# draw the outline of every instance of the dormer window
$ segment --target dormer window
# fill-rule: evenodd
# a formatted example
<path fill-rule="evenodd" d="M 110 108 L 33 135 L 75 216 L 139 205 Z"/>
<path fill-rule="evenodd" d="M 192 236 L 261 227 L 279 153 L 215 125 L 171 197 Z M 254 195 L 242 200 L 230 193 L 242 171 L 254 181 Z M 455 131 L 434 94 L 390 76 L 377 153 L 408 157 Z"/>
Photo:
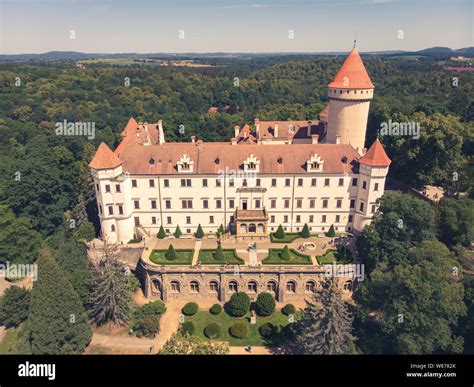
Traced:
<path fill-rule="evenodd" d="M 215 160 L 215 164 L 219 165 L 220 164 L 220 160 L 218 156 Z"/>
<path fill-rule="evenodd" d="M 289 125 L 289 131 L 290 133 L 294 133 L 295 131 L 294 126 L 293 125 Z"/>
<path fill-rule="evenodd" d="M 310 172 L 322 172 L 323 168 L 324 160 L 321 159 L 319 155 L 315 154 L 311 154 L 309 160 L 308 159 L 306 163 L 307 165 L 307 171 Z"/>
<path fill-rule="evenodd" d="M 154 158 L 150 158 L 149 163 L 150 165 L 154 165 L 155 163 L 155 159 Z"/>
<path fill-rule="evenodd" d="M 177 163 L 177 168 L 178 172 L 185 173 L 192 173 L 193 171 L 193 166 L 194 162 L 191 159 L 189 155 L 185 154 L 183 154 Z"/>
<path fill-rule="evenodd" d="M 278 164 L 282 164 L 283 162 L 283 158 L 281 157 L 280 156 L 277 160 Z"/>
<path fill-rule="evenodd" d="M 256 164 L 253 162 L 249 162 L 248 167 L 248 169 L 255 170 L 256 168 Z"/>
<path fill-rule="evenodd" d="M 244 170 L 246 171 L 259 172 L 259 167 L 260 161 L 252 154 L 248 156 L 248 158 L 244 161 L 243 166 L 244 164 Z"/>

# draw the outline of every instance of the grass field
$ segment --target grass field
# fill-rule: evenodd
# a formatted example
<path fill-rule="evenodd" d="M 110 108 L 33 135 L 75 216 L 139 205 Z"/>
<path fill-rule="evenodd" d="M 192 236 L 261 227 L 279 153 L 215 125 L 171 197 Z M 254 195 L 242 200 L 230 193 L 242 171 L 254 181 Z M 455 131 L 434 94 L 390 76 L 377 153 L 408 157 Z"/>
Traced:
<path fill-rule="evenodd" d="M 332 249 L 327 251 L 324 255 L 317 257 L 318 263 L 321 264 L 348 264 L 353 262 L 353 258 L 351 254 L 347 249 L 343 249 L 339 251 Z"/>
<path fill-rule="evenodd" d="M 215 255 L 216 250 L 208 250 L 204 249 L 200 251 L 198 260 L 203 264 L 243 264 L 245 261 L 238 256 L 235 249 L 223 249 L 224 255 L 224 260 L 216 260 Z"/>
<path fill-rule="evenodd" d="M 168 250 L 159 250 L 153 249 L 150 255 L 150 260 L 154 263 L 158 264 L 177 265 L 189 265 L 192 263 L 192 259 L 194 251 L 193 249 L 188 249 L 176 250 L 177 255 L 177 259 L 173 260 L 166 259 L 166 254 Z"/>
<path fill-rule="evenodd" d="M 290 260 L 287 261 L 282 259 L 281 256 L 283 249 L 269 249 L 269 255 L 261 262 L 264 264 L 277 264 L 281 265 L 300 264 L 312 264 L 310 256 L 300 253 L 293 249 L 289 249 L 290 253 Z"/>
<path fill-rule="evenodd" d="M 250 313 L 243 318 L 231 317 L 224 310 L 218 315 L 214 315 L 207 311 L 200 310 L 196 315 L 190 317 L 186 317 L 184 321 L 191 321 L 194 323 L 195 329 L 194 335 L 202 338 L 207 339 L 203 332 L 205 327 L 212 322 L 217 323 L 221 326 L 221 336 L 216 340 L 224 341 L 228 341 L 230 346 L 244 346 L 248 345 L 257 346 L 264 346 L 270 344 L 269 341 L 261 336 L 258 329 L 264 323 L 270 322 L 276 326 L 279 331 L 289 323 L 289 318 L 281 313 L 280 311 L 275 311 L 272 316 L 266 317 L 257 316 L 256 324 L 250 324 Z M 229 327 L 238 321 L 243 321 L 249 326 L 249 332 L 247 337 L 243 339 L 238 339 L 229 335 Z"/>

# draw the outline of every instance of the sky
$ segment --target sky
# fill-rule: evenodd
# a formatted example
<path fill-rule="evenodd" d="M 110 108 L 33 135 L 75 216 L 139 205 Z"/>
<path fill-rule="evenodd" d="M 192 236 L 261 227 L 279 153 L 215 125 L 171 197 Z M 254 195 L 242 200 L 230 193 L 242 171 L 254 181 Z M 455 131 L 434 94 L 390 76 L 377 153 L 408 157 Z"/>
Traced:
<path fill-rule="evenodd" d="M 50 51 L 76 51 L 94 53 L 119 53 L 246 52 L 250 53 L 347 51 L 352 48 L 354 37 L 357 36 L 357 46 L 360 51 L 415 50 L 436 46 L 445 46 L 453 49 L 474 46 L 474 0 L 231 0 L 0 0 L 0 54 L 39 53 Z"/>

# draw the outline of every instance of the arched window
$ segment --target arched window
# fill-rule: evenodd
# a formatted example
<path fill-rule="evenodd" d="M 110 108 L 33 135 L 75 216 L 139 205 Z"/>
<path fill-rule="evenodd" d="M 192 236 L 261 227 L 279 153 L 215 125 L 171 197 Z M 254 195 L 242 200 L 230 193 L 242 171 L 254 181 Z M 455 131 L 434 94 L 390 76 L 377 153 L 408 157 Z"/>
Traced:
<path fill-rule="evenodd" d="M 277 285 L 275 281 L 269 281 L 267 284 L 267 290 L 271 292 L 276 293 L 277 287 Z"/>
<path fill-rule="evenodd" d="M 236 281 L 230 281 L 228 285 L 229 291 L 229 292 L 233 293 L 237 292 L 238 288 L 238 285 Z"/>
<path fill-rule="evenodd" d="M 250 224 L 249 227 L 249 232 L 256 232 L 256 225 L 254 224 Z"/>
<path fill-rule="evenodd" d="M 241 224 L 240 227 L 240 232 L 243 233 L 247 233 L 247 225 L 245 224 Z"/>
<path fill-rule="evenodd" d="M 316 285 L 314 281 L 307 281 L 305 287 L 305 291 L 309 293 L 314 293 L 316 289 Z"/>
<path fill-rule="evenodd" d="M 115 232 L 116 228 L 115 229 L 115 225 L 111 225 L 111 232 Z"/>
<path fill-rule="evenodd" d="M 288 281 L 286 285 L 286 289 L 288 293 L 295 293 L 296 291 L 296 283 L 293 281 Z"/>
<path fill-rule="evenodd" d="M 190 291 L 193 293 L 199 293 L 199 283 L 196 281 L 191 281 L 190 284 Z"/>
<path fill-rule="evenodd" d="M 210 281 L 209 284 L 210 291 L 217 293 L 219 289 L 219 286 L 217 281 Z"/>
<path fill-rule="evenodd" d="M 180 285 L 178 281 L 171 281 L 170 284 L 171 292 L 174 293 L 179 293 L 180 291 Z"/>
<path fill-rule="evenodd" d="M 257 229 L 259 233 L 264 233 L 264 224 L 260 223 L 259 225 L 258 223 Z"/>
<path fill-rule="evenodd" d="M 256 293 L 257 291 L 257 283 L 254 281 L 249 281 L 248 284 L 248 291 L 252 293 Z"/>
<path fill-rule="evenodd" d="M 162 291 L 161 290 L 161 284 L 159 280 L 155 279 L 153 279 L 152 282 L 152 290 L 158 292 Z"/>

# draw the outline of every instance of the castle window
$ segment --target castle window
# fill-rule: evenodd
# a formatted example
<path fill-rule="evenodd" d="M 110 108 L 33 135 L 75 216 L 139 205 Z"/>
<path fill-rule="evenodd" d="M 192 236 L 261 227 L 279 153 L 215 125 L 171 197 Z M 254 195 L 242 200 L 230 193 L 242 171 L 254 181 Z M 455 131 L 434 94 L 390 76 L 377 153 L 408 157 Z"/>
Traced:
<path fill-rule="evenodd" d="M 96 184 L 96 190 L 99 191 L 100 191 L 100 188 L 99 184 Z"/>
<path fill-rule="evenodd" d="M 234 179 L 229 179 L 229 185 L 230 187 L 234 187 L 235 183 L 234 184 Z"/>
<path fill-rule="evenodd" d="M 190 284 L 190 291 L 194 293 L 199 293 L 199 285 L 197 281 L 191 281 Z"/>
<path fill-rule="evenodd" d="M 273 215 L 271 215 L 270 220 L 271 223 L 274 223 L 275 221 L 275 216 Z"/>
<path fill-rule="evenodd" d="M 172 224 L 172 218 L 171 217 L 167 217 L 167 224 Z"/>
<path fill-rule="evenodd" d="M 208 180 L 207 179 L 203 179 L 202 181 L 202 185 L 203 187 L 207 187 L 208 185 Z"/>
<path fill-rule="evenodd" d="M 276 293 L 277 285 L 275 281 L 269 281 L 267 284 L 267 290 L 271 292 Z"/>
<path fill-rule="evenodd" d="M 155 187 L 155 183 L 154 179 L 149 179 L 149 187 Z"/>
<path fill-rule="evenodd" d="M 272 179 L 271 183 L 272 187 L 276 187 L 277 185 L 277 179 Z"/>
<path fill-rule="evenodd" d="M 272 208 L 276 208 L 276 199 L 271 199 L 270 202 L 270 207 Z"/>
<path fill-rule="evenodd" d="M 256 186 L 259 187 L 261 186 L 261 179 L 259 178 L 257 179 L 256 180 Z"/>
<path fill-rule="evenodd" d="M 283 162 L 283 158 L 281 157 L 280 156 L 277 160 L 278 164 L 282 164 Z"/>
<path fill-rule="evenodd" d="M 342 90 L 340 90 L 340 94 L 342 94 Z"/>
<path fill-rule="evenodd" d="M 289 208 L 290 204 L 290 200 L 288 199 L 284 199 L 284 208 Z"/>
<path fill-rule="evenodd" d="M 190 199 L 184 199 L 186 200 L 182 200 L 182 209 L 191 209 L 193 208 L 192 204 L 192 200 Z"/>
<path fill-rule="evenodd" d="M 341 199 L 337 199 L 336 202 L 336 208 L 341 208 L 342 206 L 342 201 Z"/>
<path fill-rule="evenodd" d="M 172 294 L 173 293 L 179 293 L 180 291 L 180 285 L 178 281 L 171 281 L 170 286 Z"/>
<path fill-rule="evenodd" d="M 379 187 L 379 183 L 375 183 L 374 186 L 374 191 L 378 191 Z"/>
<path fill-rule="evenodd" d="M 315 208 L 315 199 L 310 199 L 309 202 L 309 208 Z"/>
<path fill-rule="evenodd" d="M 343 178 L 339 178 L 339 186 L 343 186 L 344 184 L 344 179 Z"/>
<path fill-rule="evenodd" d="M 311 215 L 309 217 L 309 223 L 313 223 L 314 221 L 314 217 L 315 216 Z"/>
<path fill-rule="evenodd" d="M 139 200 L 134 200 L 134 207 L 135 209 L 139 209 L 140 207 Z"/>
<path fill-rule="evenodd" d="M 353 219 L 353 215 L 349 215 L 348 220 L 349 223 L 352 223 Z"/>
<path fill-rule="evenodd" d="M 132 187 L 136 188 L 137 186 L 137 180 L 133 179 L 132 182 Z"/>
<path fill-rule="evenodd" d="M 311 168 L 314 169 L 319 169 L 319 164 L 317 162 L 313 162 L 312 164 L 311 162 Z"/>
<path fill-rule="evenodd" d="M 314 293 L 316 289 L 316 285 L 314 281 L 307 281 L 305 285 L 305 291 L 309 293 Z"/>
<path fill-rule="evenodd" d="M 235 204 L 234 199 L 229 199 L 229 208 L 231 209 L 235 208 Z"/>
<path fill-rule="evenodd" d="M 243 179 L 242 185 L 243 187 L 247 187 L 247 179 Z"/>
<path fill-rule="evenodd" d="M 100 205 L 98 206 L 99 210 L 99 214 L 102 214 L 102 206 Z"/>
<path fill-rule="evenodd" d="M 106 184 L 108 185 L 105 185 L 105 192 L 111 192 L 110 185 Z"/>
<path fill-rule="evenodd" d="M 219 165 L 220 164 L 220 160 L 218 156 L 215 160 L 215 164 Z"/>
<path fill-rule="evenodd" d="M 296 291 L 296 283 L 293 281 L 288 281 L 286 285 L 286 289 L 288 293 L 295 293 Z"/>
<path fill-rule="evenodd" d="M 312 178 L 311 181 L 311 186 L 314 186 L 312 187 L 316 186 L 317 180 L 316 178 Z"/>
<path fill-rule="evenodd" d="M 119 215 L 123 215 L 123 206 L 121 205 L 117 205 L 118 209 L 118 211 Z"/>
<path fill-rule="evenodd" d="M 289 220 L 288 216 L 289 215 L 284 215 L 284 223 L 288 223 L 288 218 Z M 285 229 L 286 231 L 286 226 Z"/>
<path fill-rule="evenodd" d="M 371 210 L 372 214 L 376 212 L 376 205 L 374 204 L 373 203 L 372 208 Z"/>
<path fill-rule="evenodd" d="M 255 207 L 256 209 L 260 209 L 261 207 L 261 201 L 260 199 L 256 199 L 255 202 Z"/>
<path fill-rule="evenodd" d="M 301 221 L 301 217 L 302 216 L 298 215 L 296 217 L 296 223 L 300 223 Z"/>
<path fill-rule="evenodd" d="M 288 177 L 286 180 L 285 178 L 285 186 L 289 187 L 291 185 L 291 181 Z"/>
<path fill-rule="evenodd" d="M 303 180 L 304 179 L 300 178 L 298 180 L 298 186 L 303 186 Z"/>
<path fill-rule="evenodd" d="M 108 213 L 109 215 L 113 215 L 113 208 L 114 207 L 110 206 L 108 208 Z"/>
<path fill-rule="evenodd" d="M 255 168 L 256 170 L 256 166 L 254 162 L 249 162 L 248 165 L 248 169 L 254 170 Z"/>
<path fill-rule="evenodd" d="M 256 293 L 257 291 L 257 285 L 255 281 L 250 281 L 248 284 L 248 291 L 251 293 Z"/>
<path fill-rule="evenodd" d="M 366 181 L 363 181 L 362 188 L 365 189 L 366 189 L 367 185 Z"/>
<path fill-rule="evenodd" d="M 169 180 L 168 179 L 164 179 L 163 184 L 164 182 L 164 187 L 169 187 Z"/>
<path fill-rule="evenodd" d="M 216 207 L 217 209 L 221 209 L 222 207 L 222 203 L 221 199 L 216 199 Z"/>
<path fill-rule="evenodd" d="M 152 217 L 151 220 L 152 224 L 154 224 L 155 226 L 156 222 L 156 217 Z"/>
<path fill-rule="evenodd" d="M 151 207 L 152 209 L 156 209 L 157 208 L 157 204 L 156 200 L 151 200 Z"/>
<path fill-rule="evenodd" d="M 221 187 L 221 178 L 217 178 L 216 181 L 216 187 Z"/>
<path fill-rule="evenodd" d="M 150 166 L 151 165 L 154 165 L 155 163 L 154 157 L 153 159 L 152 157 L 149 161 Z"/>
<path fill-rule="evenodd" d="M 214 223 L 214 216 L 210 216 L 209 219 L 209 223 L 212 224 Z"/>
<path fill-rule="evenodd" d="M 115 225 L 111 225 L 111 232 L 115 232 Z"/>
<path fill-rule="evenodd" d="M 192 217 L 188 216 L 186 218 L 186 224 L 191 224 L 191 218 Z"/>
<path fill-rule="evenodd" d="M 302 208 L 302 199 L 297 199 L 296 202 L 296 208 Z"/>
<path fill-rule="evenodd" d="M 181 187 L 191 187 L 191 179 L 181 179 Z"/>
<path fill-rule="evenodd" d="M 219 289 L 219 286 L 217 281 L 210 281 L 209 285 L 210 291 L 217 293 Z"/>
<path fill-rule="evenodd" d="M 203 207 L 204 209 L 208 209 L 209 208 L 208 201 L 207 199 L 203 199 Z"/>
<path fill-rule="evenodd" d="M 353 178 L 352 181 L 352 186 L 357 186 L 358 180 L 357 178 Z"/>
<path fill-rule="evenodd" d="M 327 216 L 326 215 L 322 215 L 322 223 L 326 223 L 327 219 Z"/>
<path fill-rule="evenodd" d="M 228 285 L 229 291 L 230 293 L 234 293 L 237 292 L 238 288 L 237 282 L 235 281 L 230 281 Z"/>
<path fill-rule="evenodd" d="M 322 206 L 322 208 L 328 208 L 328 199 L 323 199 Z"/>
<path fill-rule="evenodd" d="M 335 220 L 336 223 L 339 223 L 340 221 L 340 215 L 336 215 Z"/>
<path fill-rule="evenodd" d="M 167 209 L 171 209 L 171 200 L 167 199 L 169 200 L 165 200 L 165 208 Z"/>
<path fill-rule="evenodd" d="M 355 208 L 355 201 L 356 200 L 352 199 L 350 201 L 350 206 L 351 210 L 353 208 Z"/>
<path fill-rule="evenodd" d="M 360 211 L 364 211 L 364 202 L 361 202 L 360 205 Z"/>
<path fill-rule="evenodd" d="M 330 184 L 330 180 L 331 179 L 327 178 L 325 180 L 324 186 L 329 186 Z"/>
<path fill-rule="evenodd" d="M 119 193 L 121 192 L 121 188 L 120 184 L 116 184 L 115 187 L 116 192 Z"/>

